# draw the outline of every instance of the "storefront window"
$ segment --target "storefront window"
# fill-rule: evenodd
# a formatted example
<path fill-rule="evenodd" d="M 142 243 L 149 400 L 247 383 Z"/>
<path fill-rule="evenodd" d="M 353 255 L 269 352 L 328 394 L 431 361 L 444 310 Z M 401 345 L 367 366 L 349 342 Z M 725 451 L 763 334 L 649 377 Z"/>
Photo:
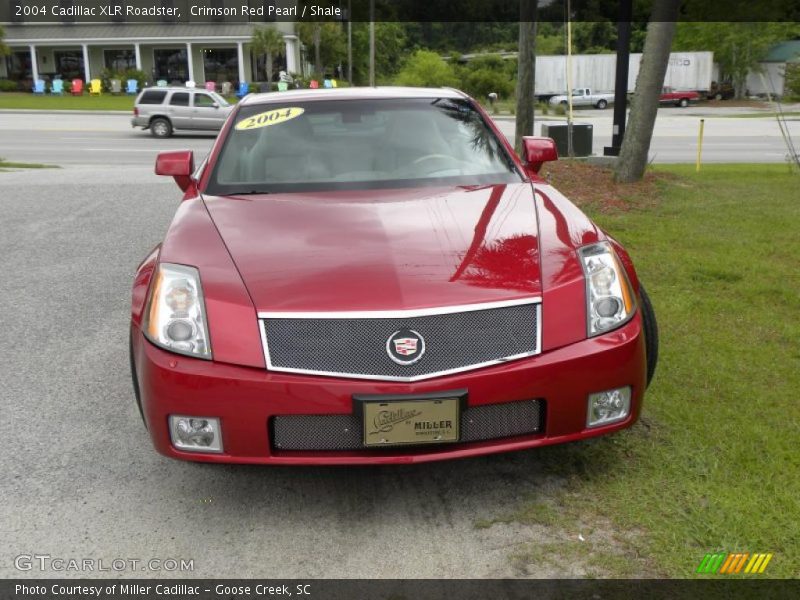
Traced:
<path fill-rule="evenodd" d="M 113 71 L 118 72 L 136 68 L 136 59 L 134 50 L 118 49 L 114 49 L 110 50 L 104 50 L 104 63 L 105 67 Z"/>
<path fill-rule="evenodd" d="M 182 84 L 188 80 L 188 65 L 186 49 L 156 49 L 154 52 L 154 68 L 153 72 L 154 80 L 165 80 L 171 83 L 175 83 Z"/>
<path fill-rule="evenodd" d="M 238 81 L 239 76 L 238 71 L 238 63 L 237 50 L 234 48 L 214 48 L 212 49 L 203 49 L 202 51 L 204 66 L 205 81 L 213 81 L 219 83 L 227 81 L 232 82 Z"/>
<path fill-rule="evenodd" d="M 55 66 L 55 70 L 63 79 L 70 80 L 77 78 L 84 78 L 85 75 L 84 68 L 83 56 L 81 51 L 54 51 Z"/>

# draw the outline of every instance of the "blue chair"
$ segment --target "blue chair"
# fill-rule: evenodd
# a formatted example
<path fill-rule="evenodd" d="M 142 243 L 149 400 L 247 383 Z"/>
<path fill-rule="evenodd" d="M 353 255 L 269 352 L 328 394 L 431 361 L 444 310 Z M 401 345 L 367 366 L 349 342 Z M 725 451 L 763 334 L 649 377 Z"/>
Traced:
<path fill-rule="evenodd" d="M 63 95 L 64 91 L 64 81 L 60 79 L 56 79 L 52 81 L 51 90 L 51 94 L 56 95 Z"/>
<path fill-rule="evenodd" d="M 161 79 L 157 81 L 157 87 L 166 87 L 168 86 L 168 82 L 165 80 Z"/>
<path fill-rule="evenodd" d="M 238 98 L 242 98 L 248 94 L 249 92 L 249 84 L 246 82 L 240 82 L 236 95 Z"/>
<path fill-rule="evenodd" d="M 126 93 L 130 95 L 134 95 L 138 93 L 138 81 L 135 79 L 128 79 L 127 82 Z"/>
<path fill-rule="evenodd" d="M 323 83 L 323 87 L 327 89 L 329 89 L 333 87 L 333 84 L 331 80 L 329 79 L 324 79 Z"/>
<path fill-rule="evenodd" d="M 36 79 L 34 83 L 33 92 L 35 94 L 42 94 L 42 96 L 45 92 L 45 84 L 44 80 L 40 79 Z"/>

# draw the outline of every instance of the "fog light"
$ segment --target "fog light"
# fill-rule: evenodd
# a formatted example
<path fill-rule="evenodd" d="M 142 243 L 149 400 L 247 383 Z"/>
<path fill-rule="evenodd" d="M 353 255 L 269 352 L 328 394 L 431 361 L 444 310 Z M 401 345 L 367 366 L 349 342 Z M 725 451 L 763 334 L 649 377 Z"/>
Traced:
<path fill-rule="evenodd" d="M 616 422 L 623 420 L 628 416 L 630 411 L 631 390 L 630 386 L 597 393 L 589 395 L 588 402 L 587 427 L 595 427 Z"/>
<path fill-rule="evenodd" d="M 170 432 L 172 443 L 179 450 L 219 453 L 223 452 L 219 418 L 182 416 L 169 416 Z"/>

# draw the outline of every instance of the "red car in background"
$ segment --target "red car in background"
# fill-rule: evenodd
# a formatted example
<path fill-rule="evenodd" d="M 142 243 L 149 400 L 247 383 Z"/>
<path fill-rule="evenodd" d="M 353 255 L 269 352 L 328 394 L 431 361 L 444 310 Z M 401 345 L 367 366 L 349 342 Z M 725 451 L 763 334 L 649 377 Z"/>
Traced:
<path fill-rule="evenodd" d="M 626 250 L 537 174 L 543 162 L 558 158 L 552 139 L 528 137 L 520 159 L 480 106 L 464 94 L 449 89 L 353 88 L 297 91 L 248 96 L 235 107 L 207 159 L 196 170 L 191 152 L 165 152 L 157 158 L 156 173 L 173 176 L 185 195 L 163 241 L 139 266 L 134 282 L 130 334 L 131 363 L 136 399 L 156 450 L 172 458 L 217 462 L 288 464 L 408 463 L 472 456 L 567 442 L 611 433 L 634 424 L 657 359 L 657 328 L 652 308 Z"/>
<path fill-rule="evenodd" d="M 697 102 L 700 98 L 700 94 L 695 91 L 678 91 L 668 87 L 664 87 L 659 99 L 661 103 L 669 103 L 681 107 L 687 107 L 690 102 Z"/>

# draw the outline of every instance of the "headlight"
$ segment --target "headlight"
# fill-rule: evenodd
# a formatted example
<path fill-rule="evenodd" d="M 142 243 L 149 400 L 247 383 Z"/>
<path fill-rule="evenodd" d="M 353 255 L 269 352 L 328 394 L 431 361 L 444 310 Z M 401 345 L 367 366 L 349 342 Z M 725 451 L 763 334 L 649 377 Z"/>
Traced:
<path fill-rule="evenodd" d="M 633 293 L 625 271 L 611 245 L 607 242 L 601 242 L 578 249 L 586 280 L 586 292 L 588 333 L 590 337 L 609 331 L 623 324 L 634 314 L 636 306 Z"/>
<path fill-rule="evenodd" d="M 192 267 L 166 263 L 162 263 L 155 274 L 144 325 L 145 334 L 151 342 L 171 351 L 210 360 L 212 355 L 205 315 L 204 299 L 198 271 Z"/>

